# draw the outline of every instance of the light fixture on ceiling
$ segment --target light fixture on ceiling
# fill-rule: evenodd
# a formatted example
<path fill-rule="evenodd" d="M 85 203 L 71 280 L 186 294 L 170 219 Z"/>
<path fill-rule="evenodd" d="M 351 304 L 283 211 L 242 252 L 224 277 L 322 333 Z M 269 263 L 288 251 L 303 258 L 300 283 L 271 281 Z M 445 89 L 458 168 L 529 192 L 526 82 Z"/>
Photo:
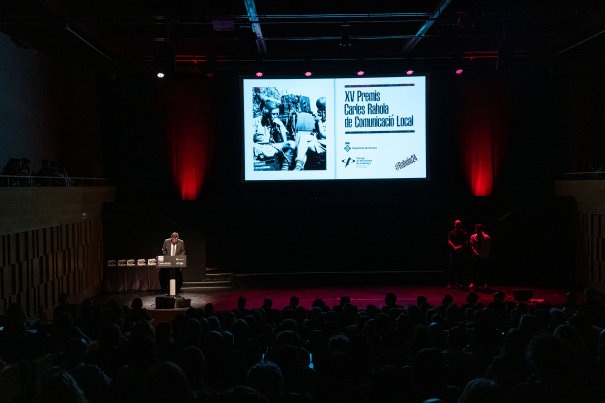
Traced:
<path fill-rule="evenodd" d="M 351 46 L 350 39 L 350 25 L 344 24 L 340 26 L 341 30 L 341 41 L 339 45 L 339 46 L 344 47 L 349 47 Z"/>
<path fill-rule="evenodd" d="M 166 76 L 175 72 L 176 68 L 175 54 L 174 47 L 169 44 L 162 44 L 158 49 L 155 55 L 154 60 L 155 70 L 157 77 L 162 78 Z"/>

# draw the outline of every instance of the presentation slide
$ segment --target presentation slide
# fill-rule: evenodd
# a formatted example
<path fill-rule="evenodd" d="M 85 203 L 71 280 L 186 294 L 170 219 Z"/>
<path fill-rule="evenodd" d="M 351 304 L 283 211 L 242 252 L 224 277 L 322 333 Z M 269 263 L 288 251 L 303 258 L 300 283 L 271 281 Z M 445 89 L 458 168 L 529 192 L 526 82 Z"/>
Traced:
<path fill-rule="evenodd" d="M 426 179 L 428 173 L 426 115 L 426 77 L 422 76 L 399 77 L 318 79 L 242 79 L 244 127 L 244 181 L 264 181 L 364 179 Z"/>

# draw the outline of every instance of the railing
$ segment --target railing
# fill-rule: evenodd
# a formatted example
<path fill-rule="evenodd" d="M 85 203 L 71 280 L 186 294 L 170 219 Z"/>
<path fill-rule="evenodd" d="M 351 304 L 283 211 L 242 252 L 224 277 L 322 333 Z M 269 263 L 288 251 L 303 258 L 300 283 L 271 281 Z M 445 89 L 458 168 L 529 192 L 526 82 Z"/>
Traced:
<path fill-rule="evenodd" d="M 564 173 L 564 180 L 605 180 L 605 171 L 598 171 L 596 172 L 582 172 L 568 173 Z"/>
<path fill-rule="evenodd" d="M 34 176 L 0 175 L 0 187 L 47 187 L 51 186 L 55 187 L 78 186 L 107 186 L 108 180 L 107 178 L 95 178 L 73 177 Z"/>

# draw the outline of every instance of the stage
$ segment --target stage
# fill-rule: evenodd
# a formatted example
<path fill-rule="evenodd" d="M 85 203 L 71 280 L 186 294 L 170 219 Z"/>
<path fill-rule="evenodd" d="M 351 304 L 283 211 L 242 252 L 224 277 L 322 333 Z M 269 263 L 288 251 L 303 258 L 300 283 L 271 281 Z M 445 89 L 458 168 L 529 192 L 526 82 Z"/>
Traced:
<path fill-rule="evenodd" d="M 459 306 L 463 304 L 470 289 L 464 288 L 456 288 L 448 289 L 444 286 L 383 286 L 361 287 L 336 287 L 298 287 L 244 288 L 234 290 L 190 291 L 182 292 L 181 296 L 187 299 L 191 299 L 191 307 L 202 308 L 208 303 L 212 303 L 216 312 L 230 310 L 237 307 L 237 301 L 240 296 L 244 296 L 247 301 L 246 308 L 250 309 L 262 306 L 264 297 L 272 298 L 273 308 L 281 310 L 288 305 L 291 296 L 297 296 L 300 300 L 299 306 L 310 309 L 314 300 L 320 297 L 328 307 L 338 305 L 341 296 L 348 295 L 351 299 L 351 303 L 361 309 L 366 309 L 368 305 L 374 305 L 380 308 L 384 305 L 384 298 L 388 292 L 394 292 L 397 296 L 397 304 L 406 307 L 411 304 L 415 304 L 417 296 L 421 295 L 426 297 L 432 306 L 439 306 L 446 293 L 452 295 L 455 303 Z M 130 305 L 133 299 L 138 297 L 143 300 L 144 307 L 148 309 L 157 323 L 165 320 L 169 320 L 178 313 L 186 311 L 186 309 L 155 309 L 155 297 L 162 295 L 158 291 L 108 293 L 97 295 L 94 299 L 95 306 L 105 306 L 109 300 L 117 300 L 120 305 Z M 568 289 L 553 287 L 538 287 L 533 289 L 533 300 L 525 303 L 532 305 L 539 303 L 547 303 L 559 307 L 563 306 Z M 479 297 L 479 302 L 486 306 L 493 301 L 493 294 L 497 291 L 505 292 L 505 301 L 512 301 L 513 290 L 528 287 L 495 286 L 486 291 L 481 289 L 475 290 Z M 579 301 L 584 300 L 580 289 L 574 289 L 578 294 Z"/>

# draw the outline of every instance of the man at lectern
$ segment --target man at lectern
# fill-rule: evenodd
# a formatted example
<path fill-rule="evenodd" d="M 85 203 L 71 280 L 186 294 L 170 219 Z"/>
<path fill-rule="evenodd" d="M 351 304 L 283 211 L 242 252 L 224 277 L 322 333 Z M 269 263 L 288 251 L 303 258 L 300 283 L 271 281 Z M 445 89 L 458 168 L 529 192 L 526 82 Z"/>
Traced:
<path fill-rule="evenodd" d="M 165 240 L 163 245 L 162 252 L 164 256 L 180 256 L 186 254 L 184 243 L 184 241 L 179 239 L 179 234 L 175 232 L 171 234 L 171 238 Z M 161 268 L 159 272 L 159 279 L 163 293 L 168 294 L 169 290 L 170 268 Z M 176 283 L 176 287 L 177 295 L 180 290 L 182 283 L 182 274 L 180 268 L 177 272 Z"/>

